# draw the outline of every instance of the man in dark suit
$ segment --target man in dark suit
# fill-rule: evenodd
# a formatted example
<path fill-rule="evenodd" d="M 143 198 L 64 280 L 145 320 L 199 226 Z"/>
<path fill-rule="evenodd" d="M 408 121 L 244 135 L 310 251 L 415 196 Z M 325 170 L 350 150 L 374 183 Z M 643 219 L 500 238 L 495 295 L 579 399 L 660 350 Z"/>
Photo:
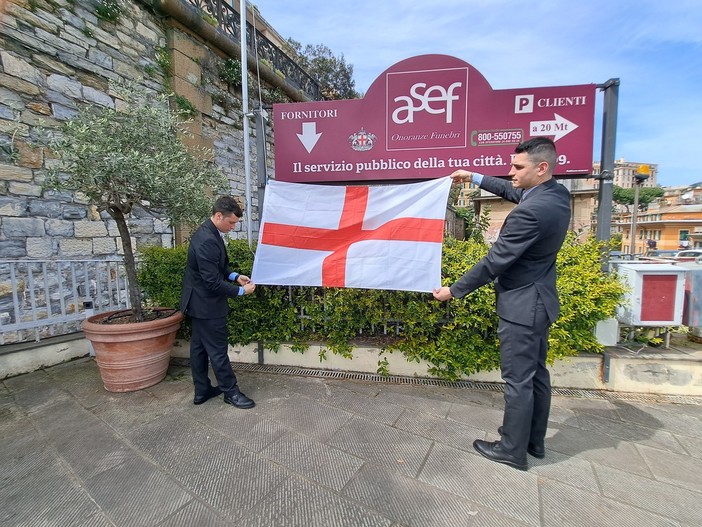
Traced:
<path fill-rule="evenodd" d="M 545 456 L 544 442 L 551 403 L 550 376 L 545 364 L 548 346 L 549 327 L 559 315 L 559 301 L 556 288 L 556 258 L 569 226 L 571 212 L 569 191 L 552 177 L 557 158 L 554 142 L 547 138 L 537 137 L 517 145 L 509 174 L 511 181 L 459 170 L 451 174 L 455 182 L 473 182 L 483 189 L 518 204 L 506 217 L 498 238 L 484 258 L 471 268 L 453 285 L 433 290 L 434 297 L 441 301 L 461 297 L 494 280 L 497 299 L 498 328 L 505 406 L 503 424 L 498 430 L 502 437 L 496 443 L 476 439 L 472 445 L 483 457 L 524 470 L 528 468 L 527 453 L 540 459 Z"/>
<path fill-rule="evenodd" d="M 224 392 L 224 402 L 239 408 L 252 408 L 256 404 L 240 391 L 228 357 L 228 330 L 227 325 L 228 299 L 255 292 L 255 286 L 248 277 L 237 273 L 231 269 L 223 238 L 224 234 L 232 230 L 243 215 L 243 211 L 235 199 L 229 196 L 222 196 L 215 201 L 211 218 L 204 222 L 193 235 L 189 245 L 187 263 L 179 309 L 191 317 L 192 323 L 192 335 L 190 353 L 191 370 L 195 389 L 194 405 L 200 404 Z M 216 387 L 212 386 L 208 374 L 208 357 L 218 383 Z"/>

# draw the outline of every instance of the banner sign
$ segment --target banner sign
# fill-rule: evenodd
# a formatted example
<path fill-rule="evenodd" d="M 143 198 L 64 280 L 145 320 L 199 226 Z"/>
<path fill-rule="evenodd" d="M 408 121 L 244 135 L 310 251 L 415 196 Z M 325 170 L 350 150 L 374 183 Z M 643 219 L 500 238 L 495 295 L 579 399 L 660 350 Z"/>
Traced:
<path fill-rule="evenodd" d="M 547 136 L 555 141 L 559 156 L 555 174 L 563 176 L 590 175 L 592 168 L 596 84 L 569 86 L 494 90 L 477 70 L 462 60 L 447 55 L 423 55 L 404 60 L 389 68 L 376 79 L 363 99 L 280 104 L 273 104 L 273 118 L 275 145 L 275 180 L 292 182 L 336 182 L 429 179 L 448 175 L 459 168 L 496 176 L 506 176 L 510 169 L 511 156 L 517 144 L 534 136 Z"/>

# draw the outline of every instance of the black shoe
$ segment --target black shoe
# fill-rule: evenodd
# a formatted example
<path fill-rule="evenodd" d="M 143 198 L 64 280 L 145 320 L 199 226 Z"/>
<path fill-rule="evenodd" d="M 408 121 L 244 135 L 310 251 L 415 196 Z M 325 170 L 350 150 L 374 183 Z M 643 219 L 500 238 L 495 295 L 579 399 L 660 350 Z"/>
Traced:
<path fill-rule="evenodd" d="M 534 457 L 542 460 L 545 456 L 545 447 L 541 446 L 541 447 L 534 446 L 536 445 L 529 444 L 527 450 L 528 453 Z M 503 434 L 503 428 L 501 425 L 498 429 L 498 433 L 501 437 Z"/>
<path fill-rule="evenodd" d="M 251 399 L 246 396 L 242 393 L 238 390 L 224 395 L 224 402 L 232 405 L 238 408 L 245 409 L 253 408 L 255 406 L 255 402 Z"/>
<path fill-rule="evenodd" d="M 489 442 L 481 440 L 474 440 L 473 445 L 474 449 L 483 456 L 491 460 L 511 466 L 520 470 L 527 470 L 528 466 L 526 456 L 522 459 L 519 459 L 509 454 L 503 450 L 499 441 L 495 442 Z"/>
<path fill-rule="evenodd" d="M 222 392 L 219 387 L 214 387 L 210 386 L 206 394 L 202 395 L 195 395 L 193 400 L 193 404 L 198 405 L 205 403 L 208 400 L 221 394 Z"/>

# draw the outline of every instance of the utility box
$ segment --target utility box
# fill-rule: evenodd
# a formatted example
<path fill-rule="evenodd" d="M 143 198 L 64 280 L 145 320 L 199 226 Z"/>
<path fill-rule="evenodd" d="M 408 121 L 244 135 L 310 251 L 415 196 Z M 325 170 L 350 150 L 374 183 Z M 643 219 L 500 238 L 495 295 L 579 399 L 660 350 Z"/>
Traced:
<path fill-rule="evenodd" d="M 686 275 L 684 299 L 683 314 L 683 324 L 690 327 L 698 327 L 702 326 L 702 263 L 692 262 L 677 264 L 686 270 Z"/>
<path fill-rule="evenodd" d="M 659 326 L 678 325 L 682 324 L 685 289 L 685 281 L 687 270 L 676 265 L 668 264 L 636 263 L 620 263 L 618 267 L 618 273 L 628 289 L 621 304 L 618 309 L 617 318 L 623 324 L 635 326 Z"/>

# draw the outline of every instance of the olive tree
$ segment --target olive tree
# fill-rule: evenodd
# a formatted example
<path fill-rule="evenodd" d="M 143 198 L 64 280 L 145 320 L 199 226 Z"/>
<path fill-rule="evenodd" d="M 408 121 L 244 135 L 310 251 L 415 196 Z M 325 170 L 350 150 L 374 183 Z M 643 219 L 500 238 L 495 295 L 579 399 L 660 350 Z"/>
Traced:
<path fill-rule="evenodd" d="M 50 148 L 60 161 L 48 172 L 45 188 L 73 190 L 83 194 L 99 212 L 106 212 L 116 223 L 123 251 L 134 322 L 144 321 L 144 315 L 128 218 L 136 205 L 154 215 L 168 218 L 172 224 L 194 224 L 206 218 L 211 210 L 211 195 L 224 190 L 228 180 L 208 158 L 207 151 L 185 146 L 179 133 L 184 133 L 186 123 L 182 118 L 181 112 L 170 109 L 167 95 L 148 92 L 133 86 L 121 86 L 114 107 L 88 105 L 81 107 L 75 116 L 66 122 L 50 142 Z"/>

